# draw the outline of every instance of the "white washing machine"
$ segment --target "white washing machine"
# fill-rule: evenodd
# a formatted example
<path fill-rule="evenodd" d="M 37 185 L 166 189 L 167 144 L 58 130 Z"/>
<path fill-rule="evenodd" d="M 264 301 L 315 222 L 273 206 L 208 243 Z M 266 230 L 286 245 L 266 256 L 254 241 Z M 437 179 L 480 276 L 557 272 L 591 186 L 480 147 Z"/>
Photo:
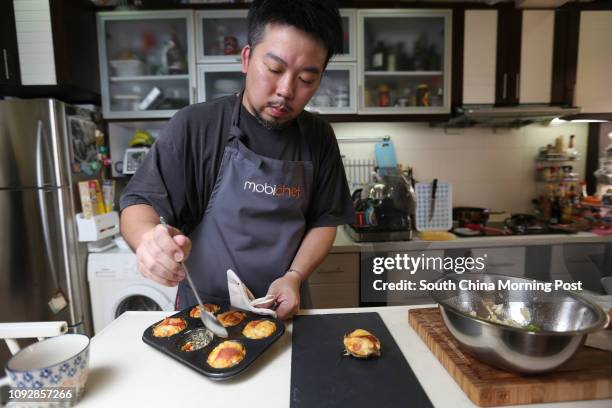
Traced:
<path fill-rule="evenodd" d="M 94 328 L 96 334 L 112 321 L 126 311 L 174 310 L 174 304 L 177 291 L 177 287 L 167 287 L 141 276 L 137 268 L 137 257 L 130 249 L 115 248 L 101 253 L 89 253 L 87 267 Z"/>

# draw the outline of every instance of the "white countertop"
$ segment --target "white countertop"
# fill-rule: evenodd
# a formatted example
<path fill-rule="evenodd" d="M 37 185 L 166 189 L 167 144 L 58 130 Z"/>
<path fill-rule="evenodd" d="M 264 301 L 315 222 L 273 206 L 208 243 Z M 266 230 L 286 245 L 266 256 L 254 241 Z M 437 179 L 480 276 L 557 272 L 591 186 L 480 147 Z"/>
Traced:
<path fill-rule="evenodd" d="M 557 245 L 566 244 L 607 243 L 612 244 L 612 236 L 602 236 L 588 232 L 580 232 L 576 234 L 544 234 L 505 236 L 460 237 L 447 241 L 423 241 L 418 238 L 418 233 L 414 233 L 414 239 L 410 241 L 361 242 L 354 242 L 344 230 L 344 226 L 340 226 L 337 230 L 337 234 L 333 246 L 329 253 L 362 252 L 360 253 L 376 252 L 411 251 L 462 248 L 511 247 L 518 246 Z"/>
<path fill-rule="evenodd" d="M 147 345 L 141 340 L 142 334 L 147 327 L 175 312 L 126 312 L 92 339 L 90 353 L 90 370 L 85 393 L 77 407 L 158 407 L 217 406 L 225 408 L 252 406 L 253 394 L 266 395 L 266 408 L 289 407 L 290 397 L 291 350 L 291 323 L 287 324 L 286 333 L 247 370 L 236 378 L 221 382 L 212 381 Z M 301 314 L 348 313 L 375 311 L 379 313 L 435 407 L 475 407 L 409 325 L 407 313 L 408 309 L 421 306 L 399 306 L 393 307 L 307 310 Z M 604 400 L 530 405 L 541 407 L 572 407 L 607 408 L 612 406 L 612 399 Z"/>

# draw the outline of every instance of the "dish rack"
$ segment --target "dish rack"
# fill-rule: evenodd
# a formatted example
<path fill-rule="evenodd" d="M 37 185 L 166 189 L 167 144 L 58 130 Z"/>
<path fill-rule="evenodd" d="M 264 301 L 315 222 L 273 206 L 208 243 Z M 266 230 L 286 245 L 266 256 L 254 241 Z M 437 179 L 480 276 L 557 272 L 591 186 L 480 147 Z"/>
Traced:
<path fill-rule="evenodd" d="M 362 188 L 372 182 L 372 173 L 376 165 L 375 161 L 370 159 L 352 159 L 342 156 L 342 159 L 350 191 L 354 191 L 355 189 Z"/>

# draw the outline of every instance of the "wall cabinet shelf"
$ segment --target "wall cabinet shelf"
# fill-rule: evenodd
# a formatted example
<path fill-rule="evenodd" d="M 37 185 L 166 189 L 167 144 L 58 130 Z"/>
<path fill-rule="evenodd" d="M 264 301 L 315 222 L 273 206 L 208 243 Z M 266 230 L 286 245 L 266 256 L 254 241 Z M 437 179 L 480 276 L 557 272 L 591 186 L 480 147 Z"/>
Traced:
<path fill-rule="evenodd" d="M 171 116 L 179 109 L 195 101 L 195 65 L 193 31 L 193 11 L 145 11 L 141 12 L 120 11 L 98 13 L 97 21 L 103 114 L 105 118 L 115 119 L 132 118 L 166 118 Z"/>
<path fill-rule="evenodd" d="M 358 64 L 360 73 L 358 77 L 359 103 L 358 114 L 415 114 L 450 113 L 451 23 L 452 12 L 448 10 L 359 10 L 357 14 L 358 18 Z"/>

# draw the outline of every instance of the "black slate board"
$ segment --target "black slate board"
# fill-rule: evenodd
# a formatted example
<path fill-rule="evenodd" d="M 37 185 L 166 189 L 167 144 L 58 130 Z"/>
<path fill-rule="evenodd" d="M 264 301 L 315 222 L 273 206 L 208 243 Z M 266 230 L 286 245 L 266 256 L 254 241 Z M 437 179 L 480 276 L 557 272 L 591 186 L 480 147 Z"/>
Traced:
<path fill-rule="evenodd" d="M 290 405 L 292 408 L 333 407 L 370 408 L 375 407 L 432 407 L 431 403 L 396 343 L 378 313 L 367 313 L 297 316 L 293 319 L 291 385 Z M 381 342 L 381 354 L 379 358 L 363 360 L 350 356 L 344 356 L 343 336 L 358 328 L 365 329 L 378 337 Z"/>

